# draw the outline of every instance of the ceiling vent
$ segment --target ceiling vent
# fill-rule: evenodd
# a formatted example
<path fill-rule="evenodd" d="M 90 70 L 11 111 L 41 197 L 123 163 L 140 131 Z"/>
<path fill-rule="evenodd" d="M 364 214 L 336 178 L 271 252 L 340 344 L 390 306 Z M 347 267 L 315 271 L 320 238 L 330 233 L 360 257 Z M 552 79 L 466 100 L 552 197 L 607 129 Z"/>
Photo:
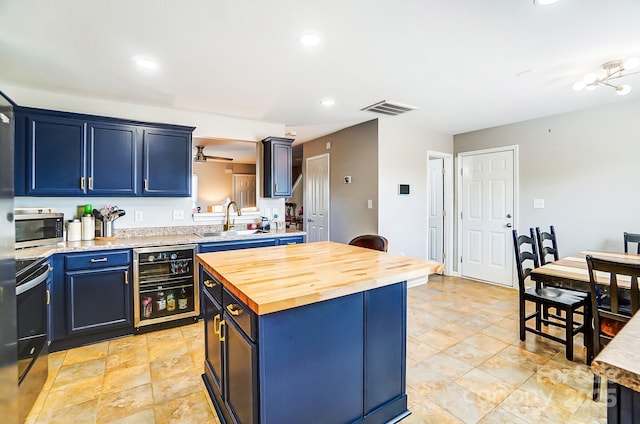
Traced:
<path fill-rule="evenodd" d="M 363 111 L 368 111 L 382 114 L 386 115 L 395 116 L 412 110 L 419 109 L 417 107 L 399 103 L 395 102 L 389 102 L 384 100 L 361 109 Z"/>

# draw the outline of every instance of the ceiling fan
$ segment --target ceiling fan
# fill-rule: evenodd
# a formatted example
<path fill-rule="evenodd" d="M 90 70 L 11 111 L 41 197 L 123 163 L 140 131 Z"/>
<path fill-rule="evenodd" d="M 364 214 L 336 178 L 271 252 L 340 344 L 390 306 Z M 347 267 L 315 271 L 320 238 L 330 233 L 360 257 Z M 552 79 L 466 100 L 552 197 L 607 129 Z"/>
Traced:
<path fill-rule="evenodd" d="M 194 146 L 198 149 L 197 150 L 196 155 L 194 159 L 195 162 L 206 162 L 207 159 L 226 161 L 233 161 L 233 158 L 231 158 L 216 156 L 205 155 L 203 151 L 203 150 L 205 146 L 201 145 Z"/>

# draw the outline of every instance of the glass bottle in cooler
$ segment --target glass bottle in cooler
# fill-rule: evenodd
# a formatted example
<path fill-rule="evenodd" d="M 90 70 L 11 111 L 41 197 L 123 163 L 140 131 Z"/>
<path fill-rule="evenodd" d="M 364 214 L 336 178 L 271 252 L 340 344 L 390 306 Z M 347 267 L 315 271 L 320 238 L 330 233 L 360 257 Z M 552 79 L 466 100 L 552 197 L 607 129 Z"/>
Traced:
<path fill-rule="evenodd" d="M 167 305 L 165 295 L 163 291 L 159 291 L 156 295 L 156 311 L 161 312 L 165 310 L 166 310 Z"/>
<path fill-rule="evenodd" d="M 178 299 L 178 309 L 183 310 L 187 309 L 188 307 L 188 300 L 185 288 L 183 286 L 180 291 Z"/>
<path fill-rule="evenodd" d="M 166 307 L 168 312 L 170 312 L 175 311 L 176 307 L 176 301 L 175 296 L 173 290 L 172 290 L 168 292 L 166 299 Z"/>

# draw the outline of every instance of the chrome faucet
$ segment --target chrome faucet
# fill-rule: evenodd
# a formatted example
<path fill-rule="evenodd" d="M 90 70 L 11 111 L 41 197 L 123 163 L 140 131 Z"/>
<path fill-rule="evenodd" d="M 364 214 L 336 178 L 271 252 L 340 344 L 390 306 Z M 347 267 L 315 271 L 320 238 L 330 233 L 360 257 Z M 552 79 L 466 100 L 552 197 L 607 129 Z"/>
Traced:
<path fill-rule="evenodd" d="M 230 223 L 230 218 L 229 214 L 231 205 L 234 205 L 238 216 L 241 216 L 241 211 L 235 201 L 231 201 L 227 206 L 226 211 L 226 215 L 224 227 L 224 231 L 228 231 L 236 225 L 234 223 Z"/>

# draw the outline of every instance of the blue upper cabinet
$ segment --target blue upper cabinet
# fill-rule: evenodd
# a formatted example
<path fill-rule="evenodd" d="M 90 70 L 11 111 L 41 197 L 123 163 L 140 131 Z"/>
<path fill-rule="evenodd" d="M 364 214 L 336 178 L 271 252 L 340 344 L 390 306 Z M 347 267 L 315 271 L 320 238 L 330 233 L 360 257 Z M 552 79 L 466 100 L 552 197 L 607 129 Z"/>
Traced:
<path fill-rule="evenodd" d="M 269 137 L 261 141 L 263 144 L 263 166 L 264 172 L 263 177 L 263 193 L 264 197 L 290 197 L 292 190 L 292 145 L 293 139 L 277 137 Z"/>
<path fill-rule="evenodd" d="M 27 178 L 26 195 L 72 196 L 86 194 L 87 181 L 86 176 L 86 123 L 81 120 L 51 117 L 44 115 L 30 115 L 26 117 L 27 133 Z"/>
<path fill-rule="evenodd" d="M 149 128 L 145 128 L 143 138 L 144 153 L 143 166 L 143 196 L 160 196 L 187 197 L 191 195 L 191 166 L 192 162 L 191 139 L 191 132 L 169 130 Z"/>
<path fill-rule="evenodd" d="M 112 118 L 26 108 L 18 108 L 16 115 L 15 146 L 15 192 L 17 196 L 116 196 L 120 197 L 141 196 L 189 197 L 191 192 L 191 134 L 194 128 L 172 125 L 143 123 Z"/>
<path fill-rule="evenodd" d="M 141 154 L 140 130 L 135 126 L 131 125 L 104 123 L 96 123 L 90 122 L 88 126 L 87 194 L 99 196 L 138 196 L 140 185 L 139 181 Z"/>

